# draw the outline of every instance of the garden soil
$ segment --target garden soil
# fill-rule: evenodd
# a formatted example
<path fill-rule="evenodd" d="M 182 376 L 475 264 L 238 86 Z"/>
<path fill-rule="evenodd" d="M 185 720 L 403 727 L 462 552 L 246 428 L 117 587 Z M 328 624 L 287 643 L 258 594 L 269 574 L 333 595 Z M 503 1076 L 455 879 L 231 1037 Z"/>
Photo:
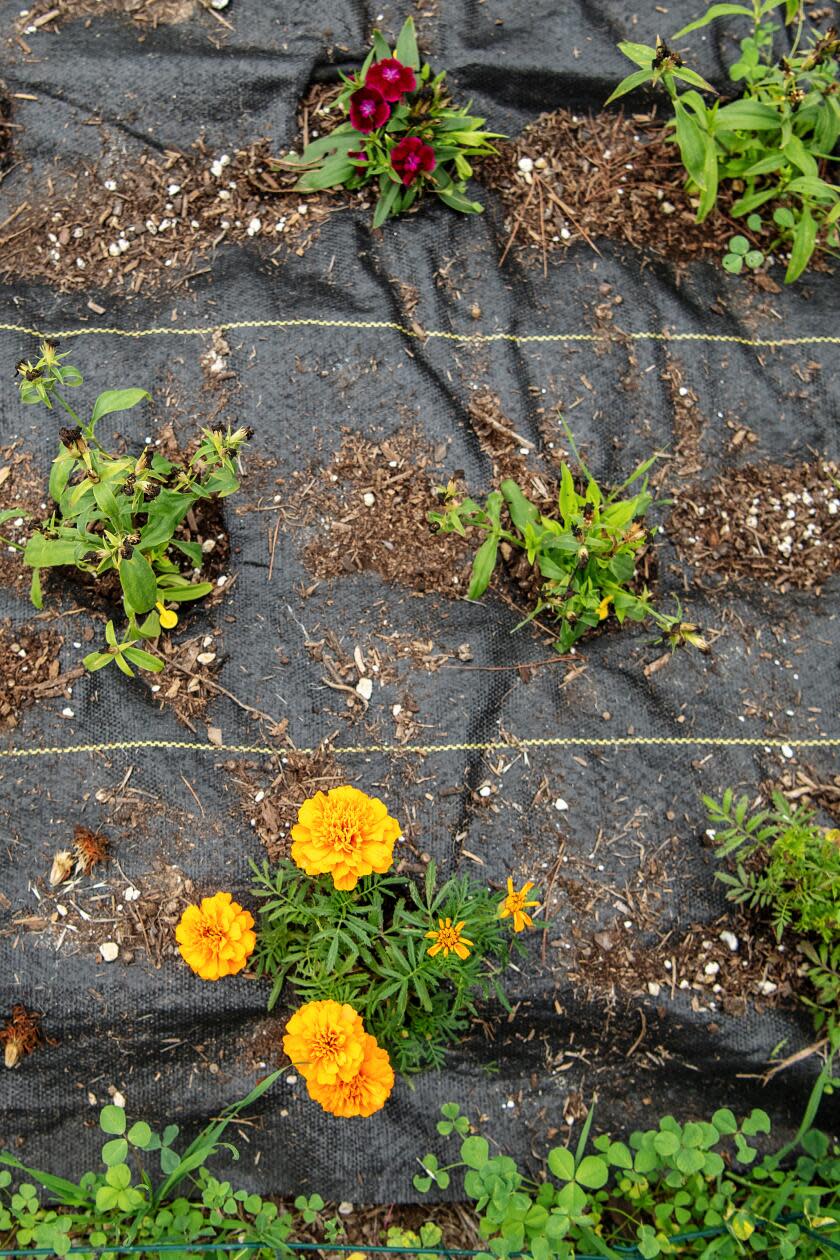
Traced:
<path fill-rule="evenodd" d="M 207 417 L 254 426 L 240 490 L 205 537 L 225 558 L 214 598 L 185 616 L 166 649 L 170 670 L 150 680 L 79 672 L 80 657 L 102 636 L 104 610 L 66 576 L 51 575 L 37 615 L 6 553 L 1 570 L 0 1018 L 18 1004 L 41 1015 L 42 1043 L 0 1078 L 0 1143 L 31 1164 L 77 1175 L 97 1158 L 97 1107 L 122 1095 L 131 1114 L 194 1131 L 280 1063 L 281 1017 L 266 1014 L 267 985 L 247 975 L 208 985 L 191 976 L 173 950 L 173 927 L 189 899 L 224 888 L 251 902 L 248 863 L 283 852 L 300 800 L 344 780 L 383 797 L 403 825 L 402 869 L 418 874 L 430 858 L 502 889 L 508 876 L 539 885 L 547 911 L 507 983 L 512 1012 L 488 1007 L 442 1070 L 402 1083 L 376 1118 L 348 1121 L 322 1115 L 291 1068 L 236 1130 L 239 1179 L 258 1189 L 368 1202 L 410 1200 L 414 1157 L 437 1148 L 436 1109 L 456 1099 L 499 1147 L 536 1166 L 553 1140 L 573 1134 L 597 1097 L 597 1124 L 627 1130 L 670 1110 L 684 1117 L 762 1105 L 782 1133 L 794 1127 L 818 1066 L 807 1054 L 767 1082 L 769 1059 L 797 1055 L 814 1039 L 809 1016 L 796 1002 L 798 956 L 759 920 L 735 917 L 716 882 L 701 794 L 778 785 L 836 811 L 840 644 L 837 489 L 825 461 L 840 459 L 836 279 L 820 273 L 784 289 L 778 267 L 757 281 L 727 277 L 714 260 L 676 263 L 617 234 L 547 251 L 512 236 L 507 200 L 475 183 L 487 213 L 467 220 L 435 205 L 372 234 L 367 210 L 340 197 L 314 204 L 261 187 L 258 215 L 236 183 L 250 147 L 277 154 L 299 141 L 299 103 L 309 86 L 361 61 L 375 9 L 345 0 L 282 6 L 235 0 L 217 15 L 198 5 L 171 21 L 109 11 L 37 8 L 29 26 L 18 1 L 0 4 L 8 154 L 0 195 L 0 248 L 54 191 L 63 217 L 22 232 L 27 247 L 0 289 L 0 505 L 41 512 L 59 417 L 20 405 L 12 376 L 40 330 L 56 334 L 86 377 L 83 399 L 116 384 L 148 387 L 154 401 L 103 423 L 115 447 L 189 441 Z M 511 472 L 547 502 L 568 449 L 561 414 L 601 484 L 617 484 L 657 450 L 657 547 L 646 563 L 657 600 L 703 627 L 712 651 L 668 653 L 648 627 L 606 628 L 561 660 L 542 622 L 516 630 L 528 609 L 529 574 L 510 562 L 480 605 L 463 600 L 471 545 L 433 538 L 425 515 L 450 477 L 478 497 Z M 444 0 L 416 9 L 387 5 L 380 21 L 391 34 L 413 10 L 428 54 L 495 129 L 515 138 L 544 111 L 596 111 L 626 68 L 615 41 L 668 35 L 700 8 L 693 0 L 654 5 Z M 146 228 L 119 191 L 167 164 L 231 194 L 239 217 L 191 264 L 150 249 L 142 286 L 124 271 Z M 77 175 L 100 181 L 102 261 L 96 287 L 58 283 L 82 225 L 64 192 Z M 51 888 L 50 866 L 81 826 L 109 839 L 91 874 Z M 692 38 L 693 64 L 722 88 L 732 31 Z M 175 177 L 160 193 L 158 219 L 189 220 Z M 521 141 L 510 155 L 509 181 L 521 180 Z M 23 514 L 3 527 L 16 540 L 30 528 Z M 296 214 L 291 245 L 277 223 Z"/>

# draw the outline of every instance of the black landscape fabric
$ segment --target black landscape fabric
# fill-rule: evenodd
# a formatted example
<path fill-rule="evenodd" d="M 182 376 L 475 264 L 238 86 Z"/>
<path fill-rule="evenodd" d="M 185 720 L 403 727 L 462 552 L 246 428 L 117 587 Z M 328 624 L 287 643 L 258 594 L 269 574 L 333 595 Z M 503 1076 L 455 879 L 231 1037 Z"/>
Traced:
<path fill-rule="evenodd" d="M 77 1175 L 97 1156 L 96 1110 L 118 1090 L 132 1115 L 194 1131 L 279 1062 L 280 1015 L 266 1015 L 267 986 L 248 977 L 202 984 L 159 942 L 141 940 L 108 965 L 96 947 L 117 934 L 136 890 L 176 909 L 187 879 L 199 895 L 226 888 L 249 901 L 249 859 L 263 860 L 266 799 L 282 802 L 292 751 L 331 742 L 329 770 L 312 758 L 314 784 L 347 780 L 383 798 L 405 827 L 407 861 L 421 865 L 423 853 L 501 888 L 508 874 L 549 889 L 550 922 L 506 981 L 514 1013 L 489 1008 L 443 1069 L 400 1084 L 377 1117 L 349 1122 L 321 1114 L 292 1069 L 254 1109 L 259 1125 L 239 1130 L 239 1179 L 257 1189 L 371 1202 L 412 1199 L 413 1158 L 435 1148 L 438 1105 L 456 1099 L 503 1151 L 535 1160 L 597 1094 L 599 1124 L 627 1130 L 665 1112 L 705 1117 L 719 1106 L 763 1106 L 783 1133 L 795 1126 L 816 1069 L 809 1058 L 762 1086 L 770 1051 L 797 1052 L 814 1037 L 808 1013 L 755 991 L 741 1005 L 725 1003 L 726 962 L 719 995 L 705 979 L 702 930 L 686 988 L 666 969 L 633 985 L 610 974 L 610 960 L 705 923 L 717 948 L 726 901 L 714 880 L 701 795 L 735 785 L 750 793 L 802 767 L 818 782 L 837 774 L 836 749 L 779 744 L 838 736 L 838 578 L 815 593 L 740 581 L 718 590 L 681 561 L 667 532 L 660 533 L 656 594 L 663 608 L 678 594 L 693 622 L 720 632 L 708 657 L 686 650 L 652 670 L 664 650 L 646 626 L 594 636 L 571 662 L 544 664 L 552 649 L 498 587 L 478 605 L 463 601 L 463 555 L 446 582 L 420 580 L 435 544 L 418 516 L 412 573 L 381 576 L 389 536 L 379 514 L 408 511 L 416 485 L 460 474 L 476 496 L 489 489 L 493 464 L 470 419 L 470 400 L 489 392 L 524 442 L 522 458 L 549 476 L 564 445 L 560 408 L 601 483 L 618 484 L 653 450 L 664 452 L 662 491 L 680 493 L 668 462 L 678 437 L 668 374 L 676 364 L 702 415 L 702 478 L 745 463 L 840 458 L 837 349 L 817 340 L 837 330 L 836 280 L 822 273 L 768 296 L 704 263 L 685 271 L 604 243 L 553 257 L 546 274 L 514 253 L 499 267 L 507 235 L 498 198 L 476 186 L 487 213 L 472 220 L 434 205 L 373 235 L 363 211 L 333 213 L 305 254 L 273 261 L 270 243 L 221 247 L 204 273 L 130 300 L 111 291 L 63 294 L 22 274 L 0 291 L 0 446 L 30 453 L 45 490 L 58 420 L 18 402 L 13 365 L 37 347 L 25 330 L 112 330 L 65 340 L 91 399 L 100 388 L 143 385 L 154 399 L 102 430 L 135 451 L 170 425 L 185 442 L 220 398 L 206 382 L 211 326 L 225 325 L 226 418 L 254 427 L 240 492 L 223 509 L 230 546 L 217 595 L 176 633 L 208 641 L 218 686 L 190 730 L 161 698 L 170 677 L 131 681 L 111 670 L 72 678 L 68 693 L 38 699 L 3 738 L 0 760 L 0 1015 L 19 1002 L 41 1012 L 49 1042 L 0 1081 L 0 1143 L 31 1164 Z M 30 171 L 11 171 L 0 190 L 0 222 L 18 205 L 18 182 L 96 160 L 115 177 L 146 150 L 186 149 L 202 134 L 212 156 L 267 135 L 276 151 L 294 142 L 296 103 L 309 82 L 361 62 L 373 23 L 395 35 L 409 8 L 320 0 L 302 6 L 231 0 L 224 28 L 202 9 L 180 24 L 141 29 L 116 14 L 64 22 L 59 32 L 27 35 L 30 55 L 10 40 L 22 0 L 0 5 L 5 84 L 15 103 L 15 145 Z M 655 34 L 654 5 L 442 1 L 418 16 L 430 58 L 495 129 L 513 135 L 543 110 L 597 108 L 626 68 L 615 42 Z M 71 672 L 101 629 L 70 582 L 50 581 L 40 623 L 20 587 L 0 587 L 0 621 L 61 635 L 60 672 Z M 66 901 L 46 884 L 51 861 L 80 823 L 109 834 L 114 859 Z M 365 567 L 320 569 L 311 557 L 328 536 L 331 485 L 353 535 L 371 539 Z M 371 483 L 329 470 L 343 441 L 407 475 L 385 500 Z M 695 39 L 696 66 L 720 84 L 732 39 L 718 33 Z M 696 0 L 669 4 L 669 31 L 696 14 Z M 369 704 L 357 697 L 358 652 L 374 683 Z M 612 331 L 597 328 L 595 310 L 612 302 Z M 621 333 L 689 335 L 697 339 L 623 338 Z M 414 337 L 394 325 L 455 335 Z M 731 445 L 742 426 L 756 441 Z"/>

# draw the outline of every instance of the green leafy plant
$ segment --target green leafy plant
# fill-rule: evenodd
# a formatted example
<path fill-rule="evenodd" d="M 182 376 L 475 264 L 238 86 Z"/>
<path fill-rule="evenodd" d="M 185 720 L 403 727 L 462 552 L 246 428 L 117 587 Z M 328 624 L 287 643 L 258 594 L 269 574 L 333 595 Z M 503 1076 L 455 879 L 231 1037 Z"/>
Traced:
<path fill-rule="evenodd" d="M 273 1010 L 287 981 L 297 1003 L 328 999 L 350 1004 L 362 1018 L 365 1027 L 388 1052 L 395 1071 L 407 1075 L 442 1064 L 446 1050 L 468 1026 L 478 997 L 495 997 L 506 1010 L 510 1009 L 499 979 L 512 954 L 523 950 L 499 915 L 499 897 L 462 875 L 439 883 L 434 862 L 428 864 L 422 887 L 400 876 L 364 876 L 352 891 L 337 890 L 329 876 L 309 877 L 288 860 L 274 866 L 252 864 L 255 896 L 260 899 L 254 960 L 256 973 L 273 981 L 268 1003 Z M 444 921 L 463 925 L 464 958 L 454 952 L 430 954 L 429 936 Z"/>
<path fill-rule="evenodd" d="M 201 1249 L 201 1243 L 264 1243 L 254 1254 L 292 1256 L 286 1245 L 294 1223 L 291 1213 L 281 1212 L 274 1203 L 213 1177 L 205 1165 L 223 1148 L 236 1159 L 236 1148 L 221 1140 L 228 1125 L 268 1090 L 280 1074 L 276 1071 L 264 1079 L 244 1100 L 227 1109 L 182 1150 L 178 1149 L 179 1126 L 170 1124 L 158 1135 L 142 1120 L 129 1125 L 124 1108 L 110 1104 L 101 1109 L 99 1121 L 105 1140 L 101 1148 L 102 1169 L 85 1173 L 78 1182 L 25 1166 L 13 1153 L 0 1152 L 0 1230 L 7 1246 L 49 1248 L 58 1256 L 65 1256 L 72 1247 L 87 1246 L 99 1250 L 104 1260 L 116 1260 L 116 1249 L 132 1245 L 153 1252 L 156 1246 L 184 1245 L 184 1254 Z M 9 1168 L 29 1179 L 14 1186 Z"/>
<path fill-rule="evenodd" d="M 761 250 L 751 248 L 750 243 L 743 235 L 736 235 L 730 238 L 728 245 L 728 252 L 723 256 L 722 265 L 729 273 L 739 275 L 745 266 L 751 270 L 755 270 L 763 265 L 765 258 Z"/>
<path fill-rule="evenodd" d="M 827 177 L 840 131 L 837 61 L 840 44 L 835 28 L 804 43 L 805 5 L 799 0 L 750 0 L 746 3 L 714 3 L 702 17 L 682 28 L 671 39 L 679 39 L 718 20 L 750 19 L 752 32 L 740 41 L 740 56 L 729 69 L 730 79 L 743 87 L 738 100 L 708 105 L 700 92 L 716 92 L 712 86 L 683 64 L 682 57 L 657 38 L 656 47 L 624 40 L 618 47 L 639 69 L 625 78 L 608 99 L 613 101 L 643 84 L 661 84 L 667 92 L 675 114 L 670 122 L 687 176 L 688 193 L 697 199 L 697 222 L 702 222 L 717 204 L 720 187 L 726 184 L 738 195 L 731 207 L 732 216 L 748 216 L 766 204 L 773 205 L 774 236 L 761 248 L 764 255 L 780 249 L 791 251 L 785 279 L 788 284 L 801 276 L 817 248 L 833 253 L 840 244 L 840 188 Z M 774 37 L 780 26 L 771 17 L 783 10 L 786 23 L 795 25 L 791 48 L 785 57 L 774 59 Z M 726 270 L 740 270 L 732 262 Z"/>
<path fill-rule="evenodd" d="M 814 812 L 803 805 L 792 806 L 780 792 L 773 792 L 769 807 L 751 810 L 748 796 L 737 797 L 727 788 L 720 803 L 705 795 L 703 799 L 714 833 L 717 858 L 736 857 L 735 870 L 718 871 L 715 877 L 727 886 L 727 898 L 737 904 L 768 913 L 777 941 L 788 931 L 804 938 L 797 945 L 808 961 L 806 977 L 814 990 L 814 997 L 801 999 L 814 1011 L 817 1029 L 826 1031 L 830 1039 L 840 1045 L 840 829 L 826 829 L 816 824 Z"/>
<path fill-rule="evenodd" d="M 82 386 L 82 375 L 50 341 L 44 341 L 38 361 L 18 363 L 21 402 L 53 408 L 58 404 L 71 418 L 74 426 L 60 429 L 60 448 L 53 462 L 48 486 L 54 509 L 31 535 L 25 547 L 12 543 L 32 570 L 31 597 L 35 607 L 42 608 L 41 570 L 69 566 L 103 580 L 116 574 L 128 625 L 119 641 L 112 620 L 106 625 L 106 646 L 85 656 L 86 668 L 96 671 L 113 662 L 124 673 L 133 677 L 132 666 L 151 671 L 163 670 L 163 662 L 137 644 L 158 638 L 162 628 L 171 628 L 179 618 L 167 605 L 199 599 L 213 591 L 213 583 L 197 580 L 204 559 L 201 544 L 178 537 L 178 529 L 189 511 L 199 502 L 230 495 L 238 489 L 237 455 L 252 433 L 246 428 L 202 428 L 200 443 L 189 461 L 181 467 L 148 448 L 137 458 L 110 454 L 98 439 L 97 426 L 107 415 L 132 408 L 151 396 L 141 388 L 109 390 L 98 395 L 88 421 L 83 422 L 62 391 Z M 14 508 L 0 512 L 0 522 L 22 513 Z"/>
<path fill-rule="evenodd" d="M 575 1148 L 556 1147 L 547 1152 L 548 1175 L 534 1179 L 523 1173 L 509 1155 L 491 1155 L 487 1139 L 456 1126 L 450 1132 L 460 1138 L 460 1159 L 444 1166 L 434 1154 L 425 1156 L 412 1184 L 419 1192 L 449 1187 L 455 1170 L 463 1170 L 463 1194 L 475 1204 L 480 1234 L 488 1246 L 481 1260 L 522 1254 L 532 1260 L 572 1260 L 583 1253 L 615 1259 L 628 1254 L 646 1259 L 674 1255 L 731 1260 L 754 1252 L 775 1260 L 815 1260 L 837 1246 L 840 1235 L 840 1146 L 812 1127 L 823 1095 L 840 1085 L 829 1060 L 817 1080 L 796 1138 L 781 1149 L 761 1157 L 755 1140 L 771 1133 L 770 1119 L 763 1110 L 754 1110 L 740 1123 L 728 1107 L 716 1110 L 709 1121 L 681 1123 L 672 1116 L 663 1117 L 656 1128 L 634 1132 L 626 1143 L 604 1133 L 589 1143 L 595 1109 L 590 1110 Z M 452 1103 L 444 1108 L 448 1124 L 460 1110 Z"/>
<path fill-rule="evenodd" d="M 751 811 L 747 795 L 736 798 L 731 788 L 726 790 L 720 803 L 705 795 L 703 801 L 715 833 L 716 856 L 721 859 L 737 854 L 736 871 L 718 871 L 715 877 L 727 886 L 727 898 L 741 905 L 768 911 L 778 941 L 788 928 L 797 933 L 817 936 L 827 944 L 840 941 L 840 831 L 817 826 L 814 812 L 802 805 L 792 806 L 780 792 L 774 792 L 769 807 Z"/>
<path fill-rule="evenodd" d="M 683 621 L 678 605 L 678 616 L 669 616 L 654 609 L 648 589 L 635 590 L 637 554 L 651 542 L 652 535 L 641 523 L 653 503 L 646 476 L 656 457 L 644 461 L 621 486 L 605 494 L 582 461 L 567 430 L 585 485 L 578 487 L 567 463 L 562 465 L 556 517 L 541 512 L 511 479 L 503 481 L 499 490 L 490 493 L 483 508 L 471 498 L 457 499 L 453 485 L 438 488 L 444 499 L 444 511 L 429 513 L 429 520 L 443 534 L 455 532 L 465 537 L 469 527 L 486 534 L 474 557 L 467 599 L 479 599 L 487 589 L 504 546 L 522 551 L 543 580 L 539 596 L 522 625 L 545 612 L 560 625 L 556 648 L 563 653 L 613 612 L 619 622 L 653 619 L 673 646 L 687 641 L 706 651 L 707 645 L 695 625 Z M 622 497 L 641 478 L 641 487 L 633 494 Z"/>
<path fill-rule="evenodd" d="M 307 145 L 300 157 L 292 155 L 276 165 L 303 171 L 294 188 L 304 193 L 342 186 L 352 190 L 374 183 L 380 190 L 373 217 L 374 228 L 408 210 L 424 193 L 432 193 L 452 209 L 469 214 L 481 212 L 484 207 L 468 198 L 465 185 L 472 174 L 472 160 L 495 151 L 490 141 L 500 136 L 483 130 L 485 119 L 470 115 L 468 107 L 456 107 L 448 93 L 445 72 L 434 73 L 428 63 L 421 62 L 412 17 L 407 18 L 393 51 L 379 30 L 374 31 L 371 50 L 359 71 L 352 76 L 341 75 L 344 86 L 335 104 L 349 119 Z"/>

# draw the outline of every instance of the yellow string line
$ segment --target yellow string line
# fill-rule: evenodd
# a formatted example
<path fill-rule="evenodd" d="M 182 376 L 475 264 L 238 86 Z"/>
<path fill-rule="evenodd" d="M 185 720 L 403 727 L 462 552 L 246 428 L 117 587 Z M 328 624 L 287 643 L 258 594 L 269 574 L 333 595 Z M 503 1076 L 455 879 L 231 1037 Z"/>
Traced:
<path fill-rule="evenodd" d="M 440 330 L 416 330 L 391 321 L 362 321 L 301 318 L 234 321 L 205 326 L 187 327 L 154 327 L 136 330 L 108 327 L 89 327 L 45 332 L 29 326 L 0 322 L 0 332 L 12 332 L 43 339 L 65 340 L 79 336 L 108 335 L 129 338 L 140 338 L 152 336 L 203 336 L 239 330 L 282 329 L 310 327 L 364 330 L 390 330 L 417 341 L 436 339 L 464 343 L 486 344 L 496 342 L 510 342 L 515 344 L 581 342 L 598 343 L 611 339 L 597 334 L 579 333 L 518 334 L 505 332 L 483 333 L 462 333 Z M 751 338 L 730 334 L 712 334 L 692 332 L 617 332 L 612 339 L 618 340 L 676 342 L 701 342 L 735 344 L 753 348 L 766 348 L 823 344 L 840 344 L 840 335 L 830 335 L 784 338 Z"/>
<path fill-rule="evenodd" d="M 808 739 L 748 737 L 717 737 L 695 736 L 678 737 L 637 736 L 615 737 L 559 736 L 555 737 L 530 737 L 471 742 L 459 742 L 423 745 L 401 744 L 377 744 L 336 747 L 330 750 L 337 756 L 379 753 L 392 754 L 409 753 L 422 755 L 462 751 L 481 752 L 530 748 L 564 748 L 573 747 L 616 748 L 652 746 L 713 748 L 738 747 L 787 748 L 791 749 L 840 747 L 840 737 L 816 737 Z M 15 759 L 73 754 L 155 749 L 170 750 L 189 750 L 213 754 L 226 752 L 250 755 L 277 755 L 289 750 L 284 745 L 232 745 L 160 739 L 140 739 L 122 741 L 28 748 L 14 747 L 0 749 L 0 758 Z M 295 748 L 295 752 L 305 755 L 315 755 L 317 748 Z"/>

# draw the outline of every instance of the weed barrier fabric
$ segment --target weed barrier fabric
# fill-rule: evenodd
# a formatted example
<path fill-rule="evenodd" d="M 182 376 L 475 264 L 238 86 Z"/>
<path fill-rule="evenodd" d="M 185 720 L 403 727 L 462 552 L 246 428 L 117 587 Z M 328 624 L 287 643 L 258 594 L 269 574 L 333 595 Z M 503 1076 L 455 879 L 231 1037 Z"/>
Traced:
<path fill-rule="evenodd" d="M 707 923 L 716 941 L 726 904 L 713 875 L 700 796 L 734 784 L 749 792 L 800 767 L 819 783 L 835 774 L 840 650 L 837 577 L 815 592 L 736 581 L 717 591 L 684 563 L 663 531 L 655 587 L 662 607 L 677 593 L 695 623 L 722 631 L 709 657 L 686 651 L 648 673 L 663 651 L 646 627 L 595 636 L 577 652 L 585 668 L 543 663 L 552 651 L 499 589 L 474 606 L 446 591 L 381 578 L 381 536 L 365 521 L 361 483 L 330 482 L 329 470 L 348 432 L 373 447 L 402 432 L 430 457 L 405 483 L 444 481 L 458 469 L 474 495 L 489 490 L 493 462 L 469 417 L 476 391 L 490 391 L 546 477 L 563 442 L 559 406 L 601 484 L 617 483 L 654 450 L 672 452 L 679 438 L 668 376 L 675 362 L 699 401 L 702 478 L 761 459 L 787 464 L 840 455 L 837 349 L 835 281 L 821 274 L 769 297 L 704 265 L 677 278 L 667 262 L 581 245 L 543 272 L 513 255 L 498 267 L 507 235 L 499 202 L 487 191 L 485 216 L 466 221 L 436 206 L 373 235 L 358 211 L 333 214 L 307 253 L 273 265 L 266 246 L 218 249 L 206 274 L 130 301 L 110 291 L 68 296 L 21 278 L 0 291 L 0 446 L 28 452 L 45 488 L 58 421 L 20 406 L 11 382 L 16 361 L 35 348 L 24 328 L 85 333 L 64 342 L 86 377 L 85 398 L 110 385 L 147 386 L 155 400 L 102 430 L 135 451 L 169 424 L 186 441 L 217 400 L 200 362 L 212 337 L 189 331 L 224 325 L 233 379 L 226 417 L 256 429 L 240 493 L 224 505 L 231 552 L 220 597 L 192 611 L 177 634 L 212 637 L 220 687 L 190 731 L 156 693 L 111 671 L 72 680 L 72 692 L 31 703 L 0 747 L 0 1012 L 20 1001 L 41 1012 L 49 1043 L 1 1080 L 0 1143 L 34 1165 L 76 1176 L 97 1157 L 96 1110 L 118 1089 L 132 1114 L 194 1131 L 277 1063 L 280 1019 L 266 1016 L 267 986 L 244 977 L 202 985 L 171 955 L 152 966 L 155 942 L 110 965 L 97 960 L 97 943 L 114 934 L 128 888 L 157 889 L 174 867 L 203 895 L 226 887 L 248 900 L 249 860 L 263 861 L 258 792 L 271 792 L 289 746 L 313 750 L 329 739 L 338 774 L 387 800 L 418 854 L 502 886 L 509 873 L 550 887 L 551 922 L 506 981 L 515 1014 L 489 1009 L 441 1070 L 399 1085 L 383 1112 L 364 1123 L 323 1116 L 291 1069 L 254 1110 L 257 1126 L 235 1126 L 239 1181 L 263 1192 L 309 1191 L 362 1202 L 411 1200 L 412 1160 L 440 1144 L 433 1128 L 440 1102 L 456 1099 L 501 1149 L 531 1163 L 597 1093 L 600 1124 L 626 1131 L 670 1110 L 684 1116 L 762 1105 L 783 1134 L 795 1127 L 816 1068 L 807 1058 L 764 1087 L 760 1079 L 774 1046 L 791 1055 L 813 1039 L 808 1013 L 754 994 L 736 1011 L 661 974 L 658 995 L 611 976 L 609 956 Z M 3 72 L 9 91 L 38 97 L 17 104 L 18 144 L 37 177 L 98 157 L 115 169 L 151 148 L 188 147 L 202 131 L 215 152 L 268 133 L 278 149 L 294 140 L 296 101 L 312 77 L 329 77 L 325 46 L 347 67 L 361 61 L 370 15 L 365 5 L 313 3 L 300 12 L 240 1 L 226 11 L 235 29 L 220 37 L 207 16 L 141 33 L 118 15 L 65 24 L 57 35 L 32 36 L 33 56 L 10 51 Z M 652 34 L 653 13 L 633 25 L 630 5 L 522 6 L 447 4 L 419 25 L 432 59 L 498 128 L 513 133 L 542 109 L 595 107 L 624 70 L 615 40 Z M 110 835 L 114 857 L 84 921 L 45 885 L 51 860 L 81 821 Z M 47 626 L 62 635 L 61 675 L 78 665 L 92 621 L 70 582 L 49 581 L 41 624 L 18 588 L 0 587 L 0 623 Z M 369 565 L 315 577 L 309 552 L 331 529 L 322 504 L 309 514 L 300 490 L 314 479 L 351 506 L 353 531 L 371 529 Z M 369 705 L 349 701 L 323 660 L 354 656 L 384 662 Z M 727 40 L 697 41 L 698 68 L 720 83 Z M 434 545 L 418 515 L 413 561 L 421 572 Z M 0 220 L 16 206 L 13 179 L 0 190 Z M 667 15 L 672 30 L 697 7 L 682 0 Z M 730 449 L 734 424 L 755 434 L 754 444 Z M 0 27 L 11 32 L 19 8 L 1 5 Z M 664 490 L 686 486 L 665 458 Z M 406 13 L 386 9 L 384 27 L 395 32 Z M 616 315 L 606 330 L 597 312 L 607 299 Z M 409 311 L 405 284 L 420 296 Z"/>

